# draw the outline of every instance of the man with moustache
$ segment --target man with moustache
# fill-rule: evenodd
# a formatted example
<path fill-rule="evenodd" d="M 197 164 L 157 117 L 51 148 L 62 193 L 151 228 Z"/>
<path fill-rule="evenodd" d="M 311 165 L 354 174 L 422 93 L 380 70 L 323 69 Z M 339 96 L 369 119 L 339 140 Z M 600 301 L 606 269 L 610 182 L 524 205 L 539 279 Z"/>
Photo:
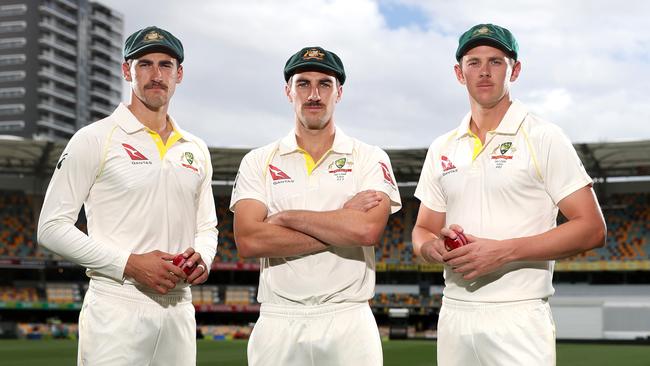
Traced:
<path fill-rule="evenodd" d="M 249 152 L 242 160 L 231 198 L 231 209 L 234 213 L 234 234 L 240 257 L 261 259 L 258 300 L 261 304 L 260 316 L 251 335 L 248 346 L 248 365 L 382 365 L 382 351 L 379 332 L 368 302 L 374 295 L 375 273 L 374 246 L 379 243 L 389 215 L 402 206 L 388 156 L 383 150 L 347 136 L 335 125 L 334 116 L 335 106 L 341 99 L 346 76 L 342 62 L 336 54 L 320 47 L 305 47 L 289 58 L 284 69 L 286 95 L 294 110 L 296 127 L 283 139 Z"/>
<path fill-rule="evenodd" d="M 217 222 L 211 186 L 212 167 L 207 147 L 203 141 L 183 130 L 167 112 L 177 84 L 182 81 L 184 52 L 181 42 L 167 30 L 148 26 L 129 36 L 124 45 L 123 76 L 131 85 L 130 104 L 120 104 L 110 116 L 80 129 L 71 139 L 61 157 L 48 188 L 39 220 L 38 237 L 40 244 L 55 253 L 86 268 L 90 281 L 79 319 L 78 365 L 196 365 L 196 324 L 189 285 L 197 285 L 206 281 L 217 246 Z M 83 203 L 88 223 L 88 236 L 73 226 Z M 179 253 L 185 258 L 187 274 L 170 261 Z"/>
<path fill-rule="evenodd" d="M 460 36 L 456 57 L 458 63 L 454 68 L 457 79 L 468 90 L 470 110 L 458 127 L 435 140 L 429 149 L 415 194 L 421 203 L 413 234 L 414 251 L 426 261 L 444 264 L 445 287 L 438 325 L 438 365 L 555 365 L 555 329 L 547 298 L 553 294 L 552 279 L 554 260 L 571 256 L 604 244 L 606 232 L 604 220 L 592 188 L 592 183 L 569 140 L 558 127 L 531 114 L 525 105 L 510 96 L 511 83 L 517 80 L 522 68 L 515 38 L 507 29 L 491 24 L 478 24 Z M 470 243 L 448 251 L 443 243 L 446 237 L 455 239 L 463 233 Z M 558 208 L 568 220 L 556 227 Z"/>

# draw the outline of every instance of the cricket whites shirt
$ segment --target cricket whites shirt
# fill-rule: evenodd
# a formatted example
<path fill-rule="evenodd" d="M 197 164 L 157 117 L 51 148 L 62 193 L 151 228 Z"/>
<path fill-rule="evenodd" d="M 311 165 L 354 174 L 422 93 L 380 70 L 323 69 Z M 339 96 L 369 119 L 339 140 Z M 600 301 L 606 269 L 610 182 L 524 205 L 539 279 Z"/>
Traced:
<path fill-rule="evenodd" d="M 430 210 L 446 213 L 446 225 L 459 224 L 466 233 L 483 238 L 500 240 L 541 234 L 555 227 L 559 201 L 575 191 L 592 183 L 570 141 L 559 128 L 530 114 L 522 103 L 514 101 L 496 130 L 488 132 L 483 145 L 469 130 L 471 113 L 466 115 L 459 127 L 436 139 L 429 148 L 415 195 Z M 444 271 L 445 283 L 444 296 L 457 300 L 490 302 L 513 301 L 544 298 L 553 294 L 552 279 L 554 261 L 528 261 L 509 263 L 496 271 L 471 281 L 463 280 L 462 274 L 452 272 L 447 266 Z"/>
<path fill-rule="evenodd" d="M 200 254 L 209 267 L 217 251 L 217 220 L 211 186 L 212 169 L 209 151 L 202 140 L 184 131 L 169 117 L 174 130 L 164 145 L 159 135 L 141 124 L 125 105 L 120 104 L 111 116 L 80 129 L 70 140 L 57 165 L 46 194 L 39 222 L 39 242 L 52 251 L 87 268 L 88 277 L 122 282 L 125 265 L 131 253 L 139 254 L 157 250 L 178 254 L 191 246 Z M 88 237 L 74 226 L 83 203 L 87 219 Z"/>
<path fill-rule="evenodd" d="M 231 211 L 240 199 L 254 199 L 264 204 L 267 208 L 269 216 L 285 210 L 329 211 L 342 208 L 343 204 L 359 192 L 366 190 L 375 190 L 387 194 L 391 202 L 391 213 L 398 211 L 402 205 L 388 156 L 383 150 L 363 143 L 344 134 L 341 130 L 337 129 L 331 150 L 323 156 L 319 162 L 314 162 L 308 154 L 297 145 L 294 130 L 279 141 L 249 152 L 242 161 L 231 199 Z M 258 302 L 282 305 L 316 305 L 347 302 L 363 302 L 373 297 L 375 282 L 375 258 L 374 247 L 331 247 L 327 250 L 302 256 L 283 258 L 262 258 L 258 298 Z"/>

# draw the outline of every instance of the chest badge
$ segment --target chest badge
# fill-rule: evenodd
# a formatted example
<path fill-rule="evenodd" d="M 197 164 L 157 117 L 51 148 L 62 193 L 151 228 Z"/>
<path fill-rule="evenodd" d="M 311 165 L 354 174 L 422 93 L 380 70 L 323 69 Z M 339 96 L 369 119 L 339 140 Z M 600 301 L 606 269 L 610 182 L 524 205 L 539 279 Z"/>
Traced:
<path fill-rule="evenodd" d="M 198 172 L 197 168 L 193 166 L 194 158 L 193 153 L 191 152 L 184 152 L 181 156 L 181 163 L 183 167 L 193 170 L 194 172 Z"/>
<path fill-rule="evenodd" d="M 284 172 L 279 168 L 273 165 L 269 164 L 268 166 L 269 172 L 271 175 L 273 182 L 274 186 L 275 184 L 284 183 L 293 183 L 294 181 L 289 175 Z"/>
<path fill-rule="evenodd" d="M 500 169 L 509 161 L 512 160 L 514 153 L 518 150 L 512 146 L 512 142 L 505 142 L 502 143 L 492 150 L 491 155 L 491 160 L 494 162 L 495 168 Z"/>
<path fill-rule="evenodd" d="M 353 162 L 348 160 L 348 159 L 344 157 L 336 160 L 330 163 L 328 167 L 328 173 L 334 175 L 337 181 L 341 182 L 344 181 L 348 173 L 352 172 Z"/>

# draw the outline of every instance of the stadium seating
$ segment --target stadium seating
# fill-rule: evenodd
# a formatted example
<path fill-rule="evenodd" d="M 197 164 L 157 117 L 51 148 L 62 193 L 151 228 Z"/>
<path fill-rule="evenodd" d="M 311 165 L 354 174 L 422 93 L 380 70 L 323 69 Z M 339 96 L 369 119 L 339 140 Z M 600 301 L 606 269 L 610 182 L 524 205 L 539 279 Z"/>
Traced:
<path fill-rule="evenodd" d="M 31 199 L 22 192 L 16 191 L 0 191 L 0 244 L 0 256 L 9 257 L 44 257 L 43 253 L 37 249 L 35 230 L 35 219 Z"/>

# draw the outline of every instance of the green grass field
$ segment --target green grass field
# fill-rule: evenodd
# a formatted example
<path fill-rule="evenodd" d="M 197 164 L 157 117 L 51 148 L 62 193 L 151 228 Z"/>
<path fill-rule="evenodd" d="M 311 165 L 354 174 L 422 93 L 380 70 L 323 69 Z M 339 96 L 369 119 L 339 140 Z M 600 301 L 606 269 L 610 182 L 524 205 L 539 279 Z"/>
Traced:
<path fill-rule="evenodd" d="M 638 345 L 575 344 L 560 343 L 557 347 L 557 365 L 562 366 L 650 366 L 650 346 Z M 44 365 L 52 366 L 67 365 L 74 365 L 76 358 L 76 341 L 68 340 L 43 340 L 37 341 L 15 340 L 0 340 L 0 354 L 2 358 L 1 365 L 6 366 L 21 366 Z M 430 366 L 435 365 L 435 341 L 389 341 L 383 343 L 384 351 L 385 366 Z M 198 342 L 198 365 L 211 366 L 215 365 L 226 366 L 245 365 L 246 341 L 207 341 L 203 340 Z"/>

